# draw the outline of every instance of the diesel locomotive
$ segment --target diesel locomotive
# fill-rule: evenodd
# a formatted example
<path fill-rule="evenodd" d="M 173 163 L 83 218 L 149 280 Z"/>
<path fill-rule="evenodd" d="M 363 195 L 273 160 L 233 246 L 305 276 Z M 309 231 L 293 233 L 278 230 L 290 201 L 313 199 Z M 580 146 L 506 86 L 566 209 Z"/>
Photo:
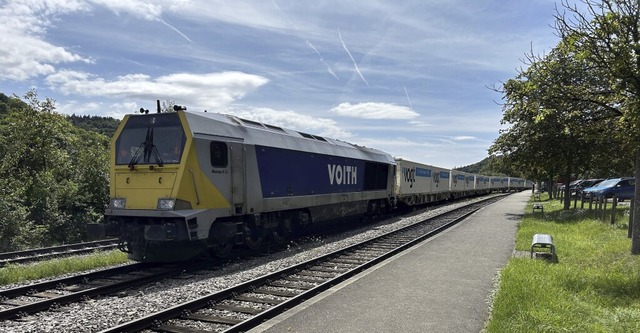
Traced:
<path fill-rule="evenodd" d="M 394 158 L 388 153 L 342 141 L 218 113 L 192 112 L 177 106 L 176 112 L 131 114 L 124 117 L 111 142 L 110 167 L 110 202 L 105 214 L 106 228 L 121 237 L 120 249 L 135 261 L 166 262 L 179 261 L 204 255 L 226 257 L 236 245 L 259 250 L 265 241 L 281 243 L 311 227 L 352 218 L 366 218 L 388 212 L 399 206 L 410 206 L 496 191 L 518 190 L 526 188 L 531 183 L 517 178 L 491 178 Z"/>
<path fill-rule="evenodd" d="M 266 241 L 284 242 L 292 234 L 313 225 L 355 217 L 365 217 L 389 210 L 395 205 L 393 192 L 395 160 L 385 152 L 341 141 L 221 114 L 178 110 L 177 112 L 128 115 L 124 117 L 111 142 L 110 203 L 105 215 L 108 230 L 117 230 L 121 238 L 121 248 L 131 259 L 139 261 L 175 261 L 193 257 L 208 251 L 212 256 L 225 257 L 237 244 L 256 250 Z"/>

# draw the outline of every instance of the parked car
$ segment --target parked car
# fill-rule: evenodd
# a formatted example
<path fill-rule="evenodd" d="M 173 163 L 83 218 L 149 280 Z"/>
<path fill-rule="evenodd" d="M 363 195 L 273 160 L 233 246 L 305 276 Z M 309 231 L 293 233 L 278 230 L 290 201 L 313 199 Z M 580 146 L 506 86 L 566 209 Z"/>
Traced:
<path fill-rule="evenodd" d="M 577 196 L 581 196 L 582 193 L 584 189 L 597 186 L 597 184 L 603 181 L 605 179 L 598 178 L 594 178 L 596 179 L 589 179 L 583 180 L 572 189 L 572 195 Z"/>
<path fill-rule="evenodd" d="M 569 184 L 570 194 L 572 196 L 576 195 L 578 189 L 582 183 L 586 181 L 586 179 L 579 179 L 573 181 Z"/>
<path fill-rule="evenodd" d="M 591 197 L 595 198 L 599 197 L 610 198 L 614 196 L 620 200 L 630 199 L 634 197 L 635 189 L 635 178 L 611 178 L 603 181 L 592 187 L 586 188 L 583 191 L 587 197 Z"/>
<path fill-rule="evenodd" d="M 569 188 L 572 189 L 577 185 L 575 184 L 577 184 L 583 180 L 579 179 L 578 180 L 574 180 L 569 183 Z M 560 192 L 564 192 L 566 185 L 563 183 L 558 183 L 558 189 Z"/>

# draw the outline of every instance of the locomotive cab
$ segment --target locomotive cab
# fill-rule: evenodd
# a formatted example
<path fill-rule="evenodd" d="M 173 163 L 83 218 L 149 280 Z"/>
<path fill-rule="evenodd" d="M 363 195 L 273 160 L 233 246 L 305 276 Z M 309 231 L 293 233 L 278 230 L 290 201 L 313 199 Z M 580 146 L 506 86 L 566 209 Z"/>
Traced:
<path fill-rule="evenodd" d="M 128 119 L 115 142 L 115 151 L 117 152 L 115 164 L 119 166 L 124 165 L 131 167 L 138 165 L 154 165 L 162 166 L 165 164 L 175 164 L 179 163 L 185 146 L 186 138 L 185 133 L 177 113 L 167 113 L 149 116 L 138 116 Z"/>
<path fill-rule="evenodd" d="M 177 259 L 191 256 L 190 250 L 195 254 L 201 249 L 201 244 L 195 244 L 190 240 L 197 237 L 197 220 L 193 218 L 193 199 L 178 190 L 184 178 L 184 164 L 187 160 L 190 141 L 187 137 L 185 127 L 179 112 L 168 113 L 145 115 L 128 115 L 123 120 L 111 143 L 110 202 L 105 215 L 108 231 L 121 237 L 121 249 L 129 254 L 130 258 L 138 261 L 151 260 L 172 261 L 172 255 Z M 157 245 L 162 242 L 183 243 L 178 254 L 168 248 L 165 254 L 162 246 Z"/>

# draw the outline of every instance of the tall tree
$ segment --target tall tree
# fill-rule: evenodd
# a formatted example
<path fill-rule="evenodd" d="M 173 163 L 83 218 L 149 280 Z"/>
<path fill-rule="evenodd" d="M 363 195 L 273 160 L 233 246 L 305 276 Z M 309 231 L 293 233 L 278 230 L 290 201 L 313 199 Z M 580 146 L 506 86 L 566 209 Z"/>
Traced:
<path fill-rule="evenodd" d="M 597 76 L 587 63 L 579 61 L 562 51 L 562 42 L 549 55 L 542 57 L 532 55 L 528 57 L 531 65 L 525 70 L 521 71 L 517 77 L 504 83 L 502 91 L 505 98 L 503 123 L 513 124 L 509 129 L 504 130 L 489 151 L 503 154 L 506 161 L 517 166 L 531 178 L 555 183 L 556 176 L 560 176 L 567 185 L 573 175 L 583 172 L 589 168 L 597 150 L 597 135 L 592 134 L 602 130 L 597 123 L 592 121 L 591 110 L 579 97 L 583 92 L 585 84 Z M 570 202 L 569 187 L 565 186 L 565 209 L 569 208 Z"/>
<path fill-rule="evenodd" d="M 617 94 L 618 99 L 602 101 L 596 98 L 588 98 L 589 101 L 615 116 L 618 133 L 624 133 L 623 138 L 625 145 L 635 155 L 635 178 L 640 180 L 640 3 L 636 0 L 581 0 L 583 10 L 563 0 L 562 11 L 558 10 L 556 16 L 556 30 L 561 38 L 570 40 L 576 55 L 591 62 L 610 84 Z M 640 255 L 640 186 L 636 186 L 632 224 L 632 240 L 631 253 Z"/>
<path fill-rule="evenodd" d="M 100 220 L 108 199 L 108 140 L 105 136 L 76 128 L 63 116 L 55 112 L 55 102 L 51 100 L 39 101 L 33 90 L 24 97 L 28 104 L 23 103 L 17 108 L 10 108 L 0 119 L 0 166 L 0 237 L 0 247 L 7 250 L 23 247 L 76 242 L 83 239 L 86 224 Z"/>

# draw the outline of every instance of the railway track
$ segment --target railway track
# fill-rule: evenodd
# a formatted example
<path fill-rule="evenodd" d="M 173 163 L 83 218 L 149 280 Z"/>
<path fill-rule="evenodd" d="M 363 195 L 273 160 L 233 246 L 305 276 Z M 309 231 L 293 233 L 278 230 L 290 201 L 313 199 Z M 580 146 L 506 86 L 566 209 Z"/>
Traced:
<path fill-rule="evenodd" d="M 101 333 L 132 332 L 147 330 L 159 332 L 189 333 L 194 332 L 240 332 L 248 330 L 275 316 L 380 262 L 423 241 L 454 225 L 479 209 L 502 198 L 496 197 L 474 203 L 366 241 L 232 287 L 117 326 L 103 331 Z"/>
<path fill-rule="evenodd" d="M 112 294 L 122 290 L 159 280 L 168 276 L 180 275 L 183 268 L 174 266 L 164 266 L 136 263 L 128 265 L 53 280 L 0 291 L 0 320 L 18 318 L 25 315 L 60 307 L 70 303 L 83 301 L 89 298 L 101 295 Z"/>
<path fill-rule="evenodd" d="M 0 253 L 0 268 L 10 264 L 17 264 L 42 260 L 50 259 L 58 257 L 85 254 L 91 253 L 95 251 L 106 251 L 116 249 L 118 245 L 118 239 L 109 239 L 107 240 L 103 240 L 65 245 L 12 252 Z"/>

